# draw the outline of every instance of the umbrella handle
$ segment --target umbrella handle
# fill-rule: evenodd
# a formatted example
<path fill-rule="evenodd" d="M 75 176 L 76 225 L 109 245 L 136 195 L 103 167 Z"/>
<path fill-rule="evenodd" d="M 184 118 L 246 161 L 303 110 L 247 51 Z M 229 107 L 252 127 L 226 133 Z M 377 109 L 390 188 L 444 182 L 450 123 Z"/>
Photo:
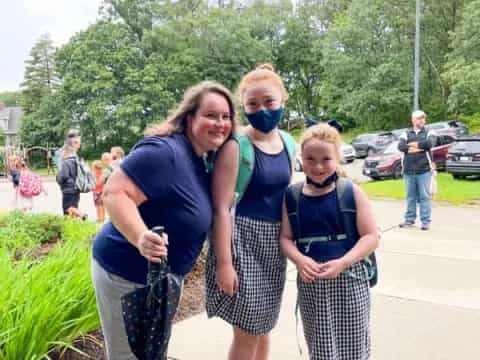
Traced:
<path fill-rule="evenodd" d="M 161 273 L 166 271 L 167 261 L 167 256 L 163 257 L 162 258 L 160 263 L 148 262 L 147 284 L 151 284 L 155 282 L 159 277 Z M 156 226 L 151 229 L 152 232 L 154 232 L 159 235 L 162 236 L 164 231 L 164 227 L 162 226 Z"/>

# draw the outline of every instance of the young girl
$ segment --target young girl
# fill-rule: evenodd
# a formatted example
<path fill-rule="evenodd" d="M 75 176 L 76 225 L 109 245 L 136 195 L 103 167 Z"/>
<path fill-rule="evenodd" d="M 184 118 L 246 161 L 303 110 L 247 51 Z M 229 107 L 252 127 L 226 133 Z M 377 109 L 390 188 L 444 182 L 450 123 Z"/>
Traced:
<path fill-rule="evenodd" d="M 103 180 L 105 184 L 108 180 L 113 171 L 112 162 L 113 164 L 113 158 L 110 152 L 104 152 L 102 155 L 101 160 L 103 167 Z"/>
<path fill-rule="evenodd" d="M 104 185 L 104 181 L 103 170 L 102 162 L 100 160 L 96 160 L 92 162 L 92 167 L 95 179 L 95 186 L 93 192 L 94 206 L 95 204 L 97 218 L 97 222 L 103 223 L 105 219 L 105 211 L 102 197 Z"/>
<path fill-rule="evenodd" d="M 19 182 L 17 188 L 17 200 L 18 198 L 17 208 L 24 212 L 28 212 L 32 211 L 34 206 L 33 201 L 34 197 L 41 194 L 48 195 L 45 189 L 41 180 L 40 176 L 30 171 L 27 166 L 25 160 L 20 160 L 17 164 L 17 169 L 19 172 Z"/>
<path fill-rule="evenodd" d="M 246 140 L 253 145 L 254 167 L 247 187 L 236 207 L 236 214 L 233 220 L 230 213 L 234 197 L 234 191 L 239 170 L 240 143 L 232 139 L 223 146 L 217 157 L 214 170 L 212 187 L 214 211 L 212 239 L 212 244 L 206 267 L 207 289 L 207 312 L 209 317 L 218 316 L 233 326 L 233 340 L 229 353 L 229 360 L 263 360 L 268 358 L 268 335 L 277 322 L 285 280 L 286 260 L 280 251 L 279 238 L 283 194 L 291 179 L 292 165 L 285 145 L 277 126 L 281 118 L 287 98 L 287 93 L 282 80 L 269 64 L 260 66 L 243 77 L 239 86 L 239 95 L 245 115 L 250 123 L 245 129 Z"/>
<path fill-rule="evenodd" d="M 341 171 L 339 165 L 341 157 L 341 139 L 336 129 L 326 124 L 320 124 L 306 130 L 301 140 L 303 164 L 307 180 L 299 197 L 297 209 L 299 237 L 302 241 L 308 237 L 309 242 L 295 241 L 286 208 L 283 208 L 281 236 L 281 247 L 283 252 L 297 267 L 298 302 L 302 319 L 306 341 L 311 359 L 352 360 L 363 360 L 369 358 L 370 348 L 369 325 L 370 303 L 369 284 L 362 259 L 374 251 L 378 244 L 377 227 L 365 193 L 357 186 L 353 184 L 353 193 L 357 209 L 356 222 L 359 238 L 351 241 L 345 236 L 346 230 L 343 224 L 337 203 L 336 179 Z"/>

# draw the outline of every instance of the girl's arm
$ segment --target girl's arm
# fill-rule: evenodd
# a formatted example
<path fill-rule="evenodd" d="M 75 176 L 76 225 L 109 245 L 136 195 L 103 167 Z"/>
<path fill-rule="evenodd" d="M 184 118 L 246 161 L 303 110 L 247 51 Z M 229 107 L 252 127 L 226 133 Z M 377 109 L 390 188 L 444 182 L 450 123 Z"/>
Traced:
<path fill-rule="evenodd" d="M 216 268 L 217 284 L 226 294 L 231 295 L 238 290 L 238 279 L 235 271 L 233 267 L 231 247 L 232 247 L 232 221 L 230 211 L 233 204 L 236 181 L 238 173 L 239 146 L 236 141 L 230 139 L 220 150 L 218 156 L 215 162 L 212 185 L 213 209 L 213 221 L 212 240 L 216 258 Z"/>
<path fill-rule="evenodd" d="M 363 259 L 374 251 L 378 247 L 379 241 L 379 236 L 376 223 L 366 194 L 361 188 L 354 184 L 353 187 L 357 211 L 357 227 L 359 235 L 359 239 L 352 249 L 343 256 L 342 258 L 330 261 L 322 265 L 323 271 L 320 278 L 328 278 L 326 279 L 336 278 L 342 271 Z"/>
<path fill-rule="evenodd" d="M 154 262 L 159 262 L 162 256 L 166 256 L 167 252 L 166 245 L 167 241 L 165 235 L 164 239 L 158 235 L 148 230 L 138 210 L 138 206 L 147 200 L 145 195 L 122 170 L 118 170 L 109 180 L 104 190 L 103 197 L 105 207 L 108 212 L 111 221 L 115 226 L 125 237 L 128 241 L 138 248 L 140 253 L 148 260 Z"/>
<path fill-rule="evenodd" d="M 298 249 L 294 242 L 294 238 L 287 212 L 287 211 L 284 199 L 282 207 L 282 219 L 280 237 L 280 246 L 283 254 L 295 264 L 298 272 L 304 282 L 312 282 L 320 273 L 320 265 L 310 258 L 302 254 Z"/>

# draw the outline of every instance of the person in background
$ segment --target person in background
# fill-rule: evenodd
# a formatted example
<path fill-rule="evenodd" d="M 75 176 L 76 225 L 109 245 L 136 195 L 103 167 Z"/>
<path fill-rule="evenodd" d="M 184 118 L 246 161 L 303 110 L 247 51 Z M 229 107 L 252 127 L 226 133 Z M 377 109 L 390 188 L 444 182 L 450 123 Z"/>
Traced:
<path fill-rule="evenodd" d="M 12 182 L 14 193 L 13 199 L 12 203 L 14 208 L 17 208 L 18 204 L 18 187 L 20 179 L 20 174 L 19 165 L 20 159 L 17 155 L 13 155 L 8 158 L 8 171 Z"/>
<path fill-rule="evenodd" d="M 430 150 L 433 145 L 433 141 L 434 133 L 425 129 L 426 114 L 422 111 L 418 110 L 413 112 L 411 118 L 412 128 L 404 132 L 399 139 L 398 149 L 403 153 L 403 170 L 406 194 L 407 208 L 405 214 L 405 220 L 399 226 L 402 228 L 409 228 L 414 227 L 417 215 L 417 202 L 419 202 L 421 226 L 421 230 L 428 230 L 431 225 L 431 199 L 430 188 L 432 173 L 433 158 Z"/>
<path fill-rule="evenodd" d="M 67 146 L 63 150 L 63 158 L 61 168 L 56 176 L 56 180 L 60 187 L 62 194 L 62 206 L 63 214 L 72 217 L 79 217 L 83 219 L 87 218 L 86 214 L 84 214 L 79 210 L 80 192 L 76 187 L 77 169 L 77 163 L 79 160 L 74 147 Z"/>
<path fill-rule="evenodd" d="M 114 171 L 119 165 L 120 165 L 123 160 L 125 156 L 125 153 L 122 147 L 119 146 L 115 146 L 111 148 L 110 153 L 112 157 L 112 164 L 111 166 Z"/>
<path fill-rule="evenodd" d="M 432 173 L 430 185 L 430 192 L 432 201 L 435 201 L 437 192 L 438 191 L 437 176 L 438 175 L 436 163 L 432 162 L 432 169 L 431 171 Z"/>
<path fill-rule="evenodd" d="M 105 182 L 104 180 L 103 169 L 102 161 L 98 160 L 92 161 L 92 168 L 95 179 L 95 186 L 93 192 L 93 197 L 94 203 L 96 210 L 97 222 L 103 223 L 105 219 L 105 210 L 103 202 L 103 190 Z"/>
<path fill-rule="evenodd" d="M 81 141 L 78 130 L 72 129 L 67 132 L 63 146 L 55 152 L 54 161 L 57 168 L 57 173 L 60 172 L 63 160 L 65 158 L 64 154 L 65 150 L 73 151 L 77 157 L 77 153 L 81 145 Z"/>
<path fill-rule="evenodd" d="M 18 201 L 17 204 L 17 208 L 24 212 L 29 212 L 33 210 L 34 204 L 34 198 L 42 193 L 45 195 L 48 195 L 45 189 L 41 180 L 40 176 L 36 174 L 29 170 L 25 161 L 22 158 L 17 164 L 17 168 L 19 172 L 19 183 L 16 188 Z"/>
<path fill-rule="evenodd" d="M 112 156 L 110 152 L 104 152 L 101 157 L 101 160 L 103 168 L 103 179 L 105 185 L 114 169 L 113 166 Z"/>

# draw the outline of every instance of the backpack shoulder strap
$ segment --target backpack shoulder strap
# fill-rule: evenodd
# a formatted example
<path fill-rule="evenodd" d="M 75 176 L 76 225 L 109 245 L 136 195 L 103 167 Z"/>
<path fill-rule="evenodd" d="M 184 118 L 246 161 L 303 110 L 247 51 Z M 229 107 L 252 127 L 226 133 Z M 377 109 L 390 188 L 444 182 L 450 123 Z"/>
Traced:
<path fill-rule="evenodd" d="M 247 135 L 243 134 L 239 135 L 238 134 L 233 136 L 233 139 L 238 143 L 239 147 L 239 164 L 237 177 L 235 189 L 235 203 L 238 204 L 243 196 L 246 189 L 250 181 L 251 177 L 253 173 L 255 157 L 253 145 Z"/>
<path fill-rule="evenodd" d="M 354 194 L 352 181 L 344 177 L 339 177 L 336 182 L 337 198 L 338 204 L 341 212 L 356 212 L 356 206 Z"/>
<path fill-rule="evenodd" d="M 349 239 L 356 242 L 359 236 L 356 221 L 356 204 L 354 195 L 353 184 L 349 179 L 343 177 L 339 177 L 336 183 L 337 197 L 338 204 L 341 216 L 341 220 L 348 238 Z M 367 268 L 367 278 L 371 287 L 375 286 L 378 281 L 378 270 L 375 252 L 373 252 L 365 257 L 363 261 Z"/>
<path fill-rule="evenodd" d="M 293 166 L 295 157 L 296 143 L 295 139 L 287 132 L 283 130 L 279 130 L 281 138 L 287 150 L 290 163 L 291 166 Z"/>
<path fill-rule="evenodd" d="M 287 213 L 292 232 L 295 240 L 299 239 L 301 234 L 300 229 L 299 206 L 299 202 L 301 193 L 303 188 L 304 182 L 299 182 L 289 186 L 286 190 L 285 195 L 285 201 Z"/>
<path fill-rule="evenodd" d="M 358 239 L 358 232 L 356 222 L 356 206 L 353 188 L 353 183 L 348 179 L 344 177 L 339 177 L 336 182 L 337 198 L 337 202 L 341 218 L 341 222 L 343 226 L 349 240 L 356 242 Z"/>

